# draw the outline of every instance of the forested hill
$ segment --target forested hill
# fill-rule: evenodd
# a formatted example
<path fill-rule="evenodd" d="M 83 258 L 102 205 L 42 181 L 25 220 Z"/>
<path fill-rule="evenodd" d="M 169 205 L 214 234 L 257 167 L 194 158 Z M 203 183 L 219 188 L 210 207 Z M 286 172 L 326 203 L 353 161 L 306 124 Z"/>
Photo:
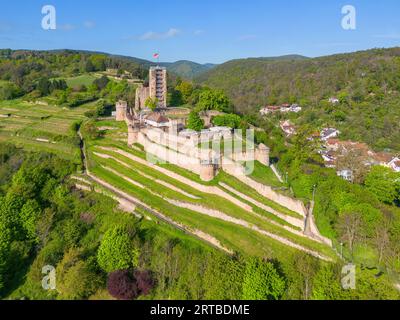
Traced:
<path fill-rule="evenodd" d="M 238 111 L 244 112 L 256 109 L 266 104 L 270 104 L 301 101 L 305 104 L 315 105 L 322 99 L 332 95 L 345 94 L 353 101 L 362 101 L 371 94 L 379 96 L 397 93 L 400 89 L 400 48 L 392 48 L 390 49 L 378 49 L 346 54 L 341 54 L 310 59 L 303 58 L 296 56 L 288 56 L 282 59 L 255 58 L 251 59 L 233 60 L 218 66 L 200 75 L 195 81 L 224 90 L 233 101 Z"/>
<path fill-rule="evenodd" d="M 203 73 L 215 67 L 215 65 L 213 64 L 201 64 L 190 61 L 185 60 L 181 60 L 173 63 L 161 63 L 161 65 L 166 67 L 169 71 L 174 73 L 186 79 L 191 79 L 202 74 Z"/>
<path fill-rule="evenodd" d="M 44 51 L 26 50 L 22 50 L 0 49 L 0 59 L 3 58 L 15 60 L 38 59 L 43 59 L 50 63 L 55 64 L 62 61 L 58 67 L 64 71 L 86 71 L 86 63 L 90 57 L 97 57 L 97 60 L 101 60 L 98 69 L 102 69 L 103 67 L 121 69 L 131 72 L 135 76 L 141 78 L 146 77 L 149 67 L 156 64 L 155 62 L 130 56 L 116 55 L 100 52 L 81 50 L 75 50 L 65 49 Z M 185 79 L 191 79 L 214 67 L 214 64 L 200 64 L 195 62 L 184 60 L 173 62 L 160 62 L 159 65 L 167 68 L 170 73 Z"/>

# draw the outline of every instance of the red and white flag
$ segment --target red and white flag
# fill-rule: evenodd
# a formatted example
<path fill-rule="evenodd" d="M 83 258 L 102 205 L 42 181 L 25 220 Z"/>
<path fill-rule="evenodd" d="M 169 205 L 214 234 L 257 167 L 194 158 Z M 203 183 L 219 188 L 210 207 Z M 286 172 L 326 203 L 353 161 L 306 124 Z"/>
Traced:
<path fill-rule="evenodd" d="M 159 57 L 159 53 L 154 53 L 153 56 L 154 59 L 158 59 Z"/>

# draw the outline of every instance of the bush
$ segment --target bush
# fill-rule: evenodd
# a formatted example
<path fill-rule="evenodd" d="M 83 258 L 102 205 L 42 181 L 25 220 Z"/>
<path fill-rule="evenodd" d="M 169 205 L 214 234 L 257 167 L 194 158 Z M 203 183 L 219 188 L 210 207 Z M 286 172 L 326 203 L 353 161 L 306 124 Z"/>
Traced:
<path fill-rule="evenodd" d="M 196 111 L 192 111 L 189 116 L 188 121 L 187 128 L 196 131 L 201 131 L 204 127 L 204 122 Z"/>
<path fill-rule="evenodd" d="M 241 123 L 241 119 L 240 116 L 233 114 L 228 114 L 224 115 L 220 115 L 216 116 L 212 119 L 213 124 L 216 126 L 224 126 L 229 127 L 235 129 L 239 128 Z"/>
<path fill-rule="evenodd" d="M 109 274 L 107 284 L 107 288 L 110 294 L 114 297 L 120 300 L 131 300 L 136 299 L 139 295 L 139 290 L 135 280 L 133 276 L 130 271 L 126 270 L 119 270 Z"/>
<path fill-rule="evenodd" d="M 99 248 L 97 257 L 99 265 L 103 270 L 107 272 L 111 272 L 123 269 L 127 269 L 133 266 L 136 266 L 138 262 L 139 252 L 133 245 L 132 240 L 128 232 L 124 228 L 116 227 L 108 230 L 105 234 Z"/>
<path fill-rule="evenodd" d="M 153 279 L 150 271 L 144 270 L 146 271 L 135 271 L 134 274 L 137 283 L 137 287 L 141 295 L 148 295 L 154 286 L 154 281 Z"/>
<path fill-rule="evenodd" d="M 278 300 L 283 295 L 285 288 L 285 279 L 279 275 L 273 264 L 269 262 L 265 262 L 258 258 L 250 258 L 247 263 L 243 283 L 243 300 Z"/>

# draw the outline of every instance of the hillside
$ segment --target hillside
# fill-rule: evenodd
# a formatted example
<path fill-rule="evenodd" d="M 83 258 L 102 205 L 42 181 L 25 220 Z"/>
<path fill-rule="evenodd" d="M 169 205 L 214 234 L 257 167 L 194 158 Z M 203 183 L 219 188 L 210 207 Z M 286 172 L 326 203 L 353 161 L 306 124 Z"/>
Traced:
<path fill-rule="evenodd" d="M 341 127 L 345 132 L 345 137 L 364 141 L 378 149 L 389 148 L 399 150 L 400 114 L 400 47 L 389 49 L 374 49 L 366 51 L 308 59 L 270 59 L 259 58 L 236 60 L 230 61 L 204 73 L 196 78 L 196 82 L 216 88 L 223 89 L 233 102 L 238 112 L 256 114 L 261 106 L 269 104 L 292 103 L 298 103 L 306 110 L 300 116 L 299 123 L 306 123 L 316 126 L 327 124 Z M 333 108 L 324 102 L 331 96 L 339 96 L 341 104 Z"/>
<path fill-rule="evenodd" d="M 190 61 L 185 60 L 181 60 L 173 63 L 162 63 L 159 65 L 165 66 L 169 71 L 174 73 L 183 78 L 190 79 L 200 75 L 205 72 L 215 67 L 215 65 L 213 64 L 201 64 Z"/>

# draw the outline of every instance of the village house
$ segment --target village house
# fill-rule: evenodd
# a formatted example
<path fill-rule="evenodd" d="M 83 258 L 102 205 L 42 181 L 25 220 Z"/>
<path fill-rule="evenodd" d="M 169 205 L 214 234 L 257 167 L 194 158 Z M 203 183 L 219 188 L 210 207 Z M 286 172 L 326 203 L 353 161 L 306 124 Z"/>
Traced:
<path fill-rule="evenodd" d="M 160 129 L 168 128 L 170 125 L 170 120 L 166 117 L 160 113 L 156 112 L 155 112 L 153 113 L 152 113 L 146 117 L 145 116 L 144 123 L 147 125 L 156 128 L 162 128 Z"/>
<path fill-rule="evenodd" d="M 393 158 L 390 162 L 388 163 L 389 167 L 393 169 L 396 172 L 400 172 L 400 158 L 398 157 Z"/>
<path fill-rule="evenodd" d="M 338 98 L 334 97 L 330 97 L 328 101 L 332 104 L 338 104 L 340 102 Z"/>
<path fill-rule="evenodd" d="M 265 107 L 260 110 L 260 114 L 263 115 L 267 115 L 271 113 L 274 113 L 280 111 L 281 106 L 267 106 Z"/>
<path fill-rule="evenodd" d="M 319 152 L 321 155 L 325 163 L 325 166 L 333 169 L 338 158 L 343 156 L 350 152 L 356 152 L 363 160 L 363 164 L 368 167 L 376 165 L 384 166 L 390 168 L 396 172 L 400 172 L 400 157 L 393 158 L 393 155 L 387 152 L 375 152 L 369 148 L 369 147 L 366 143 L 350 141 L 341 141 L 335 138 L 331 138 L 326 141 L 322 148 Z"/>
<path fill-rule="evenodd" d="M 322 141 L 326 141 L 332 138 L 335 138 L 339 136 L 340 132 L 340 131 L 334 128 L 325 128 L 321 130 L 320 137 Z"/>
<path fill-rule="evenodd" d="M 291 136 L 292 135 L 296 134 L 296 130 L 294 125 L 289 121 L 291 120 L 287 120 L 285 121 L 281 121 L 280 124 L 280 128 L 283 130 L 287 137 Z"/>
<path fill-rule="evenodd" d="M 279 112 L 283 113 L 287 113 L 291 112 L 296 113 L 300 112 L 302 109 L 298 104 L 291 104 L 293 105 L 287 104 L 283 104 L 280 106 L 267 106 L 261 109 L 260 112 L 261 115 L 266 115 L 272 113 Z"/>
<path fill-rule="evenodd" d="M 346 169 L 338 171 L 337 170 L 337 175 L 347 181 L 352 182 L 353 180 L 353 174 L 352 170 Z"/>

